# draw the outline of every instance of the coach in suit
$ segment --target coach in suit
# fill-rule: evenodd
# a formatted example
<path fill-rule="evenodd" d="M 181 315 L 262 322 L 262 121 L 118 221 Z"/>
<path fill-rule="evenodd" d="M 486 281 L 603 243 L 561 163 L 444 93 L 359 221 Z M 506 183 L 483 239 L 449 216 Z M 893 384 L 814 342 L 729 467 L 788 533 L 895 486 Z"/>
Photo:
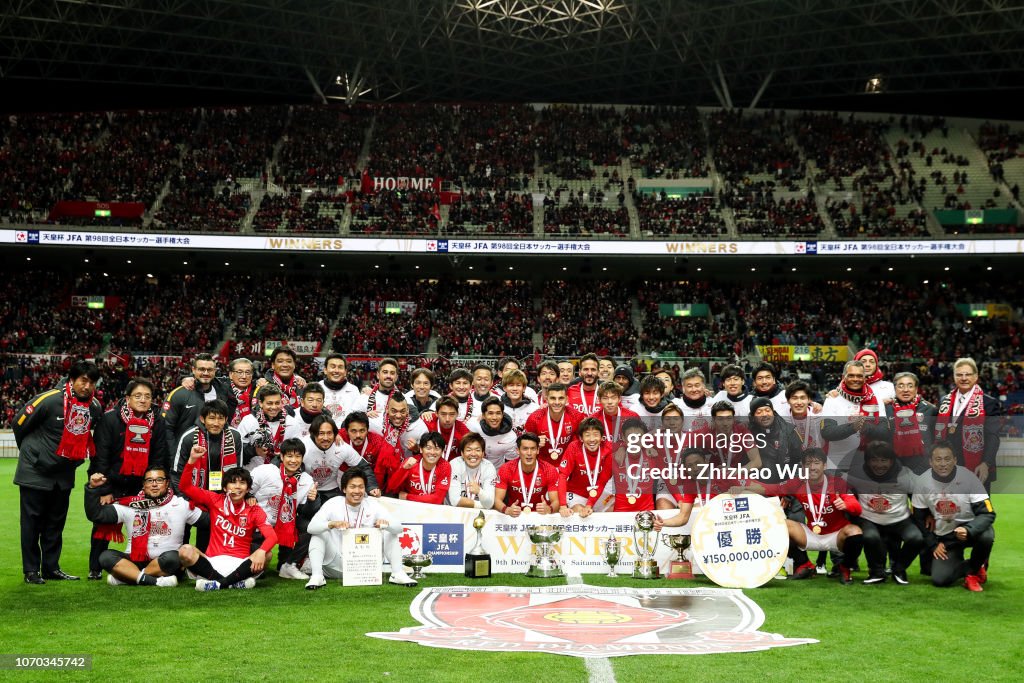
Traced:
<path fill-rule="evenodd" d="M 970 358 L 961 358 L 953 362 L 955 389 L 941 400 L 935 425 L 935 441 L 947 441 L 951 443 L 959 465 L 965 467 L 981 481 L 987 492 L 991 492 L 991 484 L 996 478 L 996 458 L 1000 443 L 999 431 L 1004 410 L 1001 402 L 995 397 L 984 393 L 978 382 L 979 374 L 976 362 Z"/>
<path fill-rule="evenodd" d="M 74 486 L 76 469 L 96 453 L 92 430 L 104 413 L 93 396 L 100 373 L 96 364 L 79 360 L 70 367 L 67 380 L 63 386 L 35 396 L 20 410 L 14 421 L 13 432 L 20 452 L 14 482 L 20 489 L 20 516 L 22 560 L 26 584 L 44 584 L 47 580 L 76 580 L 80 577 L 67 574 L 60 569 L 63 530 L 66 522 L 71 490 Z"/>

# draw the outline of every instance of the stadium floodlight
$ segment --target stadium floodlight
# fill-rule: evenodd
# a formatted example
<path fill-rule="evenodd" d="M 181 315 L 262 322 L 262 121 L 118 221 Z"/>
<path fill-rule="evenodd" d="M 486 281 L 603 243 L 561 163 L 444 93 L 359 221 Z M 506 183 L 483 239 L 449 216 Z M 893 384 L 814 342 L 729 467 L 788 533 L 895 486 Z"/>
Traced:
<path fill-rule="evenodd" d="M 884 80 L 881 74 L 877 74 L 867 80 L 865 87 L 865 93 L 872 94 L 878 94 L 884 92 Z"/>

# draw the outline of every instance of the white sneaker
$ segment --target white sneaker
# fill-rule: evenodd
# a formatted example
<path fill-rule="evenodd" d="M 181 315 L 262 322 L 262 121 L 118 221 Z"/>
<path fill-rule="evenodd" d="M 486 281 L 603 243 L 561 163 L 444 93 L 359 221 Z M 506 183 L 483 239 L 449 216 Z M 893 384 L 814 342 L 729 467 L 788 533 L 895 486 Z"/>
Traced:
<path fill-rule="evenodd" d="M 302 572 L 292 563 L 287 563 L 282 565 L 281 569 L 279 571 L 279 575 L 281 578 L 298 580 L 308 580 L 310 576 Z"/>
<path fill-rule="evenodd" d="M 228 586 L 229 589 L 253 589 L 256 584 L 256 578 L 250 577 L 235 583 Z"/>
<path fill-rule="evenodd" d="M 107 579 L 107 583 L 112 586 L 126 585 L 124 584 L 126 583 L 118 579 L 112 574 L 108 574 Z"/>
<path fill-rule="evenodd" d="M 316 590 L 325 586 L 327 581 L 323 575 L 318 575 L 320 576 L 310 577 L 308 582 L 306 583 L 305 588 L 307 590 Z"/>
<path fill-rule="evenodd" d="M 408 575 L 404 573 L 393 573 L 389 576 L 389 584 L 398 585 L 409 587 L 414 587 L 418 585 L 417 582 Z"/>
<path fill-rule="evenodd" d="M 221 587 L 217 581 L 213 580 L 201 579 L 202 578 L 196 580 L 195 587 L 196 591 L 202 592 L 219 590 Z"/>
<path fill-rule="evenodd" d="M 171 575 L 172 576 L 156 577 L 156 585 L 160 587 L 175 587 L 178 585 L 178 581 L 177 576 Z"/>

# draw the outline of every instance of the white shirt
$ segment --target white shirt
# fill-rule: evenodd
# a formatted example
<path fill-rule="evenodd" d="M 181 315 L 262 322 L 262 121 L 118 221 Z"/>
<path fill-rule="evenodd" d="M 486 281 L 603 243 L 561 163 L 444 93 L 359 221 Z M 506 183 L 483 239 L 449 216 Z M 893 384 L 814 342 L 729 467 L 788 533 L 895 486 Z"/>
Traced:
<path fill-rule="evenodd" d="M 357 466 L 364 460 L 348 443 L 334 444 L 326 451 L 320 449 L 310 437 L 302 438 L 306 451 L 303 458 L 303 466 L 306 472 L 312 477 L 320 491 L 329 491 L 338 489 L 340 477 L 340 468 L 343 463 L 351 467 Z"/>
<path fill-rule="evenodd" d="M 272 464 L 266 464 L 256 467 L 252 472 L 253 483 L 250 493 L 256 498 L 257 502 L 266 514 L 269 524 L 276 524 L 283 484 L 280 467 Z M 300 472 L 297 477 L 298 483 L 294 497 L 296 509 L 306 501 L 308 494 L 314 483 L 313 479 L 307 472 Z"/>
<path fill-rule="evenodd" d="M 260 428 L 257 418 L 253 414 L 248 414 L 239 423 L 237 429 L 241 436 L 242 443 L 246 445 L 252 445 L 254 439 Z M 281 416 L 276 420 L 267 422 L 268 428 L 272 437 L 276 434 L 279 427 L 286 414 L 282 412 Z M 254 456 L 245 467 L 251 472 L 258 467 L 264 464 L 264 458 L 259 456 Z"/>
<path fill-rule="evenodd" d="M 749 416 L 750 410 L 750 403 L 753 397 L 749 392 L 746 397 L 736 402 L 732 401 L 725 390 L 721 390 L 710 400 L 711 406 L 720 401 L 728 401 L 734 408 L 736 417 L 744 417 Z"/>
<path fill-rule="evenodd" d="M 497 469 L 507 461 L 516 459 L 519 455 L 516 447 L 517 435 L 514 429 L 504 434 L 489 435 L 485 433 L 479 419 L 473 419 L 466 424 L 469 430 L 481 436 L 485 442 L 485 458 Z"/>
<path fill-rule="evenodd" d="M 460 456 L 450 462 L 452 471 L 451 482 L 447 497 L 447 503 L 452 506 L 457 506 L 461 498 L 475 498 L 475 508 L 482 509 L 493 509 L 497 473 L 493 464 L 486 459 L 481 461 L 477 468 L 470 469 Z M 480 485 L 480 492 L 478 497 L 470 496 L 467 491 L 469 481 L 478 481 Z"/>
<path fill-rule="evenodd" d="M 829 442 L 827 469 L 846 469 L 852 461 L 853 456 L 859 448 L 861 440 L 861 432 L 855 432 L 842 440 Z M 833 419 L 839 425 L 848 424 L 850 418 L 861 415 L 861 406 L 848 400 L 841 395 L 827 397 L 821 413 L 822 420 Z M 885 418 L 884 407 L 880 406 L 867 406 L 867 408 L 878 408 L 881 412 L 881 417 Z"/>
<path fill-rule="evenodd" d="M 340 426 L 349 413 L 353 412 L 354 408 L 363 397 L 357 387 L 350 382 L 346 382 L 340 389 L 334 390 L 328 387 L 325 383 L 320 382 L 325 392 L 324 401 L 324 408 L 330 413 L 336 424 Z"/>
<path fill-rule="evenodd" d="M 401 454 L 403 458 L 413 457 L 413 452 L 407 446 L 407 442 L 411 439 L 415 439 L 418 446 L 418 436 L 415 432 L 414 427 L 417 423 L 423 423 L 419 420 L 414 421 L 410 420 L 407 429 L 399 434 L 397 447 L 401 449 Z M 369 418 L 369 431 L 385 437 L 384 427 L 386 419 L 388 419 L 384 413 L 374 418 Z"/>
<path fill-rule="evenodd" d="M 807 412 L 804 419 L 797 419 L 793 417 L 791 413 L 786 416 L 786 420 L 793 426 L 802 444 L 802 449 L 806 450 L 810 448 L 823 448 L 825 443 L 821 435 L 820 429 L 821 425 L 821 416 L 812 414 Z"/>
<path fill-rule="evenodd" d="M 847 482 L 850 488 L 856 491 L 862 510 L 861 517 L 880 525 L 887 526 L 907 519 L 910 515 L 908 504 L 909 496 L 915 489 L 918 476 L 906 467 L 902 467 L 895 481 L 889 482 L 878 482 L 871 479 L 862 471 L 855 476 L 851 473 L 847 475 Z"/>
<path fill-rule="evenodd" d="M 354 528 L 369 528 L 375 526 L 378 521 L 386 518 L 386 511 L 374 497 L 365 496 L 358 507 L 348 506 L 345 496 L 338 496 L 325 501 L 309 523 L 307 531 L 312 535 L 321 534 L 328 531 L 328 523 L 334 521 L 347 521 Z M 336 540 L 340 548 L 340 537 L 341 529 L 331 529 L 339 536 Z"/>
<path fill-rule="evenodd" d="M 953 480 L 947 483 L 936 481 L 930 469 L 919 475 L 912 502 L 916 510 L 928 507 L 935 519 L 934 533 L 939 537 L 953 532 L 955 528 L 973 520 L 975 516 L 971 504 L 986 501 L 989 497 L 978 477 L 962 466 L 957 466 Z"/>
<path fill-rule="evenodd" d="M 293 414 L 287 416 L 285 424 L 286 426 L 284 436 L 286 439 L 295 438 L 303 439 L 309 435 L 310 431 L 310 423 L 305 421 L 301 413 L 301 409 L 297 409 Z"/>
<path fill-rule="evenodd" d="M 686 404 L 684 398 L 677 398 L 672 400 L 673 405 L 679 407 L 683 414 L 684 418 L 684 429 L 687 431 L 698 431 L 710 428 L 711 408 L 714 402 L 709 398 L 705 401 L 703 405 L 697 408 L 693 408 Z"/>
<path fill-rule="evenodd" d="M 155 559 L 165 551 L 177 551 L 182 544 L 186 525 L 198 523 L 202 513 L 199 508 L 191 508 L 188 501 L 178 496 L 172 496 L 171 501 L 165 505 L 148 510 L 137 510 L 118 503 L 113 504 L 120 521 L 124 526 L 127 542 L 125 551 L 130 553 L 136 518 L 140 518 L 140 529 L 144 519 L 148 516 L 149 535 L 147 549 L 149 559 Z"/>
<path fill-rule="evenodd" d="M 517 435 L 523 432 L 527 418 L 535 411 L 540 408 L 535 400 L 527 400 L 525 394 L 520 403 L 514 408 L 503 403 L 504 412 L 512 418 L 513 426 L 513 430 Z"/>
<path fill-rule="evenodd" d="M 870 387 L 877 398 L 878 402 L 881 404 L 895 399 L 895 389 L 892 382 L 883 379 L 870 384 Z"/>

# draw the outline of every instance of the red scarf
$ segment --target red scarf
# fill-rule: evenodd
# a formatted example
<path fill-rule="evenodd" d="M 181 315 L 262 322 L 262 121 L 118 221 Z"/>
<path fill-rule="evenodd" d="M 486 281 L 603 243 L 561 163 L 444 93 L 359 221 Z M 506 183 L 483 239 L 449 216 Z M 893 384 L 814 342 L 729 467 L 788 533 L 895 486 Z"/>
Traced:
<path fill-rule="evenodd" d="M 866 381 L 860 392 L 854 392 L 847 388 L 844 381 L 841 381 L 838 390 L 839 394 L 845 399 L 859 406 L 859 415 L 871 417 L 875 425 L 879 424 L 881 418 L 884 414 L 883 409 L 872 389 L 870 387 Z M 864 430 L 861 430 L 861 449 L 866 443 L 866 435 Z M 866 410 L 866 406 L 875 406 L 877 411 L 873 412 Z"/>
<path fill-rule="evenodd" d="M 172 500 L 174 493 L 169 488 L 163 497 L 154 499 L 147 498 L 142 491 L 136 495 L 119 498 L 115 502 L 120 505 L 131 508 L 135 514 L 132 527 L 129 531 L 129 536 L 131 540 L 130 555 L 131 560 L 135 562 L 149 562 L 148 545 L 150 529 L 149 510 L 166 505 Z M 94 538 L 122 543 L 125 539 L 120 522 L 111 524 L 97 524 L 93 534 Z"/>
<path fill-rule="evenodd" d="M 150 445 L 155 418 L 155 412 L 151 409 L 143 417 L 138 417 L 125 400 L 121 405 L 120 414 L 121 418 L 126 426 L 122 456 L 122 463 L 119 473 L 124 476 L 141 477 L 145 472 L 148 465 L 150 450 Z"/>
<path fill-rule="evenodd" d="M 283 463 L 280 468 L 280 472 L 282 479 L 282 492 L 279 499 L 276 521 L 274 528 L 278 538 L 278 546 L 293 548 L 297 541 L 296 517 L 297 503 L 295 496 L 297 489 L 298 479 L 297 475 L 287 475 Z"/>
<path fill-rule="evenodd" d="M 269 420 L 262 409 L 258 405 L 253 413 L 260 427 L 267 432 L 267 435 L 271 438 L 273 445 L 273 456 L 280 455 L 280 446 L 284 439 L 286 415 L 283 410 L 277 419 L 278 425 L 274 434 L 270 434 Z M 268 461 L 272 458 L 267 458 Z"/>
<path fill-rule="evenodd" d="M 294 374 L 291 379 L 286 383 L 276 372 L 272 374 L 272 380 L 282 391 L 284 395 L 293 408 L 297 408 L 300 404 L 298 392 L 295 386 L 295 379 Z"/>
<path fill-rule="evenodd" d="M 985 418 L 984 395 L 979 385 L 975 385 L 968 396 L 966 404 L 959 418 L 954 417 L 953 413 L 955 406 L 958 392 L 956 388 L 941 401 L 935 428 L 935 440 L 948 439 L 955 430 L 959 422 L 962 426 L 961 430 L 961 438 L 964 467 L 973 472 L 983 461 L 984 453 L 984 424 Z"/>
<path fill-rule="evenodd" d="M 864 349 L 855 354 L 855 360 L 860 360 L 866 356 L 871 356 L 875 362 L 876 368 L 873 374 L 866 378 L 866 384 L 872 384 L 882 379 L 883 378 L 883 374 L 880 369 L 878 363 L 878 357 L 875 351 L 868 349 Z"/>
<path fill-rule="evenodd" d="M 235 413 L 231 421 L 230 426 L 237 427 L 243 418 L 252 413 L 252 395 L 255 384 L 251 384 L 243 391 L 232 383 L 231 387 L 237 400 L 237 405 Z"/>
<path fill-rule="evenodd" d="M 894 424 L 893 443 L 894 449 L 898 457 L 911 457 L 924 455 L 924 447 L 919 424 L 917 409 L 922 397 L 918 395 L 909 403 L 904 404 L 897 401 L 894 406 Z M 900 414 L 908 410 L 912 411 L 910 415 L 904 416 Z"/>
<path fill-rule="evenodd" d="M 70 381 L 65 384 L 63 395 L 63 429 L 61 439 L 56 452 L 58 456 L 77 462 L 81 462 L 95 454 L 95 446 L 91 431 L 91 399 L 82 402 L 75 396 Z"/>
<path fill-rule="evenodd" d="M 404 421 L 400 427 L 396 428 L 392 425 L 391 420 L 385 415 L 382 422 L 383 437 L 387 443 L 398 450 L 401 450 L 401 446 L 399 443 L 400 436 L 407 431 L 411 420 L 409 415 L 406 415 Z"/>
<path fill-rule="evenodd" d="M 379 383 L 374 384 L 368 397 L 367 406 L 367 412 L 372 412 L 376 411 L 377 394 L 380 390 Z M 388 398 L 385 403 L 385 407 L 397 390 L 397 386 L 388 394 Z"/>

